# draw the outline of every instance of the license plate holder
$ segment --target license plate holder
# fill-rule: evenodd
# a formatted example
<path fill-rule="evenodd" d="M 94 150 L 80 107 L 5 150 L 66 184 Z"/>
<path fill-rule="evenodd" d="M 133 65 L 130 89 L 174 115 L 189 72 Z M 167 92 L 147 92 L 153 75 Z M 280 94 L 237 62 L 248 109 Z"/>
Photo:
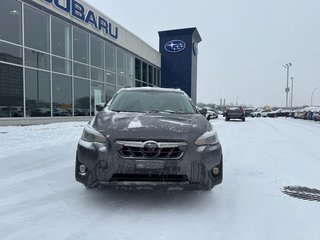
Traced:
<path fill-rule="evenodd" d="M 139 170 L 159 170 L 164 169 L 165 162 L 164 161 L 150 160 L 136 160 L 136 169 Z"/>

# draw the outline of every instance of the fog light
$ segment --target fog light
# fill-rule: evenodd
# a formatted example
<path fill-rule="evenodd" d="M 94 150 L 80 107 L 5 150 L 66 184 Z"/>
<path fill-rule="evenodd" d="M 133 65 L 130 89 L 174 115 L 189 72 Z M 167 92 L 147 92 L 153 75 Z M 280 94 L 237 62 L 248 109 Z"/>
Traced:
<path fill-rule="evenodd" d="M 79 166 L 79 170 L 81 174 L 85 174 L 87 170 L 86 166 L 82 164 L 82 165 Z"/>
<path fill-rule="evenodd" d="M 216 175 L 214 176 L 218 175 L 220 171 L 218 167 L 214 167 L 212 170 L 213 175 Z"/>

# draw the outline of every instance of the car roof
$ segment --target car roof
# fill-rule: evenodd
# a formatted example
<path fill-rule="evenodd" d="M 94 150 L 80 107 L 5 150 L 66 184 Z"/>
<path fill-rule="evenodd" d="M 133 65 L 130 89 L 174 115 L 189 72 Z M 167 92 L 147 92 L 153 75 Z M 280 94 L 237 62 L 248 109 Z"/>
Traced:
<path fill-rule="evenodd" d="M 152 87 L 125 87 L 119 90 L 120 91 L 158 91 L 173 92 L 186 93 L 180 89 L 168 88 Z"/>

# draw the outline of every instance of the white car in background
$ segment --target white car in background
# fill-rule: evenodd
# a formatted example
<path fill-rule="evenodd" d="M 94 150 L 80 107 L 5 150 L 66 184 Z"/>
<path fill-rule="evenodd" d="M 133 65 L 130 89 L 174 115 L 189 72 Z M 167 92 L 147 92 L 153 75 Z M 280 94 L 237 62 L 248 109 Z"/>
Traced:
<path fill-rule="evenodd" d="M 218 113 L 212 110 L 207 109 L 207 112 L 206 117 L 208 120 L 218 118 Z"/>
<path fill-rule="evenodd" d="M 261 115 L 264 110 L 263 109 L 259 109 L 255 111 L 250 113 L 250 116 L 254 118 L 255 117 L 259 117 L 257 118 L 261 117 Z"/>
<path fill-rule="evenodd" d="M 265 110 L 261 112 L 261 117 L 267 117 L 268 113 L 272 112 L 271 108 L 270 110 Z"/>

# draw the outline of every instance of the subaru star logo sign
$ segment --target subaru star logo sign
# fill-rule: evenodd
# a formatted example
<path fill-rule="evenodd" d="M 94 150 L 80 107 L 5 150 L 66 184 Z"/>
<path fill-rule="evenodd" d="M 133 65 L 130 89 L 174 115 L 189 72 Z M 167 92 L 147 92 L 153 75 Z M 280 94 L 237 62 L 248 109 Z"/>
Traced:
<path fill-rule="evenodd" d="M 143 145 L 144 149 L 149 152 L 156 152 L 154 151 L 158 148 L 158 144 L 156 142 L 152 141 L 146 141 L 148 142 L 144 142 Z"/>
<path fill-rule="evenodd" d="M 172 40 L 168 42 L 167 42 L 164 47 L 167 52 L 176 53 L 180 52 L 184 50 L 186 46 L 186 43 L 184 41 L 180 40 Z"/>

